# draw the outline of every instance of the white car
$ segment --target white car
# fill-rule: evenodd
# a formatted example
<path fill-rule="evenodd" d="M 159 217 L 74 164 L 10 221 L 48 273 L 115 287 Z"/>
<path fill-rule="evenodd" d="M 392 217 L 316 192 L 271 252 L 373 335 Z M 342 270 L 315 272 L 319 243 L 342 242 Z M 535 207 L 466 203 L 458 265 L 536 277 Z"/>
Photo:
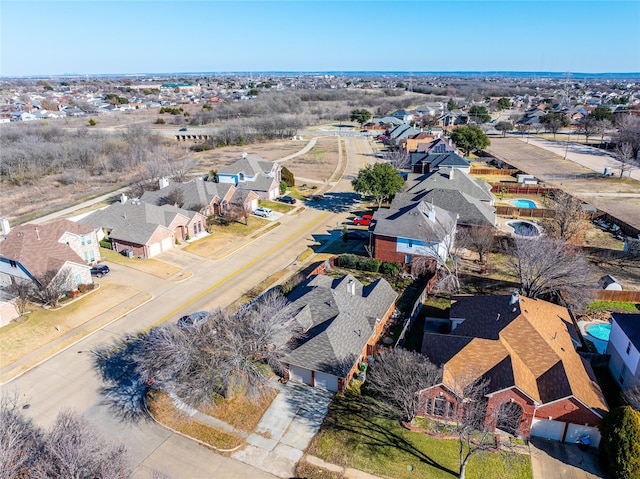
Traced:
<path fill-rule="evenodd" d="M 269 208 L 263 207 L 257 207 L 253 212 L 254 215 L 267 218 L 271 216 L 272 212 L 273 211 Z"/>

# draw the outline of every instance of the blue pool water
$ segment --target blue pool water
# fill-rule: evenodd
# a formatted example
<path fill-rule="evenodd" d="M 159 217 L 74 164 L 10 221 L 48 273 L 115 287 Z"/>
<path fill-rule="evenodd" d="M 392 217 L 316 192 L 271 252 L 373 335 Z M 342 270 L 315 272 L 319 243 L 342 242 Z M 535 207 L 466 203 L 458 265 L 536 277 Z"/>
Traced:
<path fill-rule="evenodd" d="M 530 237 L 540 236 L 540 232 L 537 226 L 531 223 L 524 221 L 510 221 L 506 224 L 511 227 L 516 235 Z"/>
<path fill-rule="evenodd" d="M 603 341 L 608 341 L 610 336 L 611 328 L 611 324 L 606 324 L 598 324 L 587 326 L 586 331 L 592 336 Z"/>
<path fill-rule="evenodd" d="M 515 207 L 524 209 L 528 208 L 529 209 L 536 209 L 536 205 L 533 201 L 521 199 L 516 199 L 518 200 L 513 200 L 509 202 L 515 206 Z"/>

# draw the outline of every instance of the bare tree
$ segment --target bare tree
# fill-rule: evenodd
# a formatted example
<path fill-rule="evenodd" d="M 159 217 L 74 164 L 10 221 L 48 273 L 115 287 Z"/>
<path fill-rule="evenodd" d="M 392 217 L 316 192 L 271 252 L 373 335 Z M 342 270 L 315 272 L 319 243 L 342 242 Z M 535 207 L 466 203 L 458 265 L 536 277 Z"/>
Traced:
<path fill-rule="evenodd" d="M 383 159 L 392 165 L 398 170 L 410 168 L 411 164 L 410 159 L 410 155 L 406 152 L 402 150 L 392 150 L 382 153 Z"/>
<path fill-rule="evenodd" d="M 577 133 L 585 135 L 585 143 L 588 143 L 589 137 L 592 136 L 598 132 L 598 120 L 592 116 L 588 115 L 580 119 L 577 123 Z"/>
<path fill-rule="evenodd" d="M 638 161 L 634 155 L 634 151 L 632 143 L 628 141 L 617 144 L 615 152 L 617 157 L 620 162 L 620 179 L 626 174 L 630 175 L 632 169 L 638 165 Z"/>
<path fill-rule="evenodd" d="M 418 412 L 420 405 L 419 392 L 434 385 L 441 380 L 442 374 L 441 369 L 429 361 L 428 358 L 419 353 L 397 348 L 389 352 L 383 353 L 377 357 L 369 372 L 365 386 L 366 393 L 378 399 L 399 412 L 403 421 L 409 422 L 413 420 Z"/>
<path fill-rule="evenodd" d="M 41 456 L 36 469 L 36 477 L 62 477 L 72 479 L 84 479 L 90 477 L 104 479 L 121 479 L 129 476 L 132 472 L 125 446 L 110 444 L 104 440 L 100 431 L 97 427 L 88 422 L 85 418 L 70 411 L 62 411 L 58 415 L 52 427 L 44 439 Z"/>
<path fill-rule="evenodd" d="M 512 432 L 518 429 L 522 410 L 509 403 L 500 407 L 492 408 L 488 407 L 487 400 L 485 396 L 490 382 L 483 378 L 468 380 L 458 377 L 453 382 L 451 390 L 456 399 L 453 417 L 455 428 L 459 443 L 459 462 L 460 466 L 459 479 L 465 479 L 466 468 L 471 458 L 480 451 L 484 451 L 495 447 L 494 431 L 498 427 Z"/>
<path fill-rule="evenodd" d="M 187 177 L 188 172 L 198 164 L 198 161 L 191 155 L 187 155 L 181 160 L 175 162 L 169 163 L 169 169 L 170 175 L 174 181 L 179 182 L 184 182 Z"/>
<path fill-rule="evenodd" d="M 640 117 L 627 115 L 617 121 L 618 127 L 618 132 L 615 136 L 615 140 L 617 144 L 627 143 L 631 143 L 634 158 L 637 158 L 638 154 L 640 151 Z"/>
<path fill-rule="evenodd" d="M 631 407 L 635 410 L 640 412 L 640 383 L 639 383 L 623 391 L 623 397 Z"/>
<path fill-rule="evenodd" d="M 71 276 L 70 268 L 65 268 L 58 271 L 54 270 L 49 270 L 39 275 L 35 275 L 32 291 L 33 297 L 44 304 L 53 307 L 57 306 L 60 298 L 68 289 Z"/>
<path fill-rule="evenodd" d="M 584 230 L 585 224 L 586 214 L 582 207 L 583 203 L 581 200 L 561 190 L 556 190 L 552 199 L 545 200 L 547 207 L 554 211 L 554 216 L 547 222 L 547 226 L 550 232 L 553 237 L 573 243 L 577 241 L 579 234 Z"/>
<path fill-rule="evenodd" d="M 471 246 L 478 253 L 480 263 L 484 265 L 485 259 L 485 255 L 490 252 L 494 242 L 495 231 L 494 227 L 487 225 L 478 226 L 477 224 L 466 228 L 459 228 L 457 235 L 457 240 L 459 244 L 465 244 Z"/>
<path fill-rule="evenodd" d="M 0 479 L 21 479 L 30 477 L 30 473 L 38 461 L 41 438 L 41 433 L 31 420 L 25 417 L 21 410 L 23 405 L 19 399 L 17 393 L 9 393 L 4 390 L 0 398 Z"/>
<path fill-rule="evenodd" d="M 557 294 L 564 292 L 575 302 L 583 298 L 587 290 L 593 283 L 589 266 L 585 256 L 579 251 L 568 245 L 565 241 L 543 237 L 534 238 L 516 237 L 505 250 L 508 255 L 507 267 L 510 273 L 518 279 L 522 293 L 526 296 L 532 298 Z"/>
<path fill-rule="evenodd" d="M 30 281 L 17 278 L 12 278 L 11 284 L 6 288 L 8 293 L 12 295 L 16 298 L 16 304 L 20 315 L 23 315 L 26 309 L 33 286 L 33 283 Z"/>

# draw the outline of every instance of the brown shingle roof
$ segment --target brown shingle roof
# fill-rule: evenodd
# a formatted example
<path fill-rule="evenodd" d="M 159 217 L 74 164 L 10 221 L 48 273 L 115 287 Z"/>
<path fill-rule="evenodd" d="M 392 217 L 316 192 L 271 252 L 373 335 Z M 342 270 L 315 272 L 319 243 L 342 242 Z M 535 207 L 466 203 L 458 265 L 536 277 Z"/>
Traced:
<path fill-rule="evenodd" d="M 58 271 L 67 261 L 79 264 L 84 264 L 84 260 L 65 243 L 58 242 L 66 232 L 79 235 L 90 234 L 94 228 L 67 220 L 60 220 L 49 224 L 25 224 L 13 228 L 6 237 L 5 241 L 0 242 L 0 255 L 10 260 L 19 262 L 34 276 L 39 276 L 50 270 Z"/>
<path fill-rule="evenodd" d="M 424 334 L 423 353 L 437 363 L 444 365 L 444 383 L 471 374 L 475 377 L 483 376 L 491 378 L 490 391 L 496 391 L 514 385 L 538 402 L 545 403 L 573 395 L 588 407 L 600 412 L 608 409 L 601 390 L 595 381 L 592 373 L 575 350 L 572 329 L 575 329 L 567 309 L 541 300 L 520 297 L 518 304 L 509 304 L 510 296 L 486 296 L 482 297 L 457 297 L 453 299 L 450 317 L 466 319 L 449 335 Z"/>

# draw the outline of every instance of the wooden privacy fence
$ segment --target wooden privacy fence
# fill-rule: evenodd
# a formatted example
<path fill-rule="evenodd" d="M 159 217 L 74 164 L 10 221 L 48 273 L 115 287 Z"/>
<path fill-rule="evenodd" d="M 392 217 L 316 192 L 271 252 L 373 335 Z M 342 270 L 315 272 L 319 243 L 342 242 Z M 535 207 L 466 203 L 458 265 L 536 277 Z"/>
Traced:
<path fill-rule="evenodd" d="M 497 215 L 506 216 L 526 217 L 531 218 L 553 218 L 555 215 L 555 211 L 550 209 L 530 208 L 522 208 L 503 206 L 499 205 L 495 206 Z"/>
<path fill-rule="evenodd" d="M 483 168 L 471 168 L 470 174 L 475 175 L 487 175 L 508 176 L 514 176 L 520 173 L 520 170 L 515 168 L 511 169 L 484 168 Z"/>
<path fill-rule="evenodd" d="M 633 291 L 601 290 L 592 290 L 591 297 L 595 300 L 640 303 L 640 291 Z"/>
<path fill-rule="evenodd" d="M 556 188 L 547 187 L 543 187 L 538 185 L 518 185 L 503 183 L 492 183 L 491 186 L 491 191 L 494 193 L 498 193 L 503 192 L 506 194 L 520 194 L 541 195 L 547 193 L 551 193 L 556 191 Z"/>

